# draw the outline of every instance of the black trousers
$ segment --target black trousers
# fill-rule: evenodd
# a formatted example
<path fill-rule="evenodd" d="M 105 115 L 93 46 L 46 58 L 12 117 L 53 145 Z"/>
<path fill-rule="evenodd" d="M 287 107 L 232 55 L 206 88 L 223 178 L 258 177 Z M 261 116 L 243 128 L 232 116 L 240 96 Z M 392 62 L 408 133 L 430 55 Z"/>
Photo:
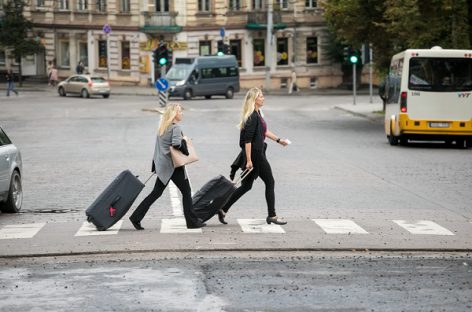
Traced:
<path fill-rule="evenodd" d="M 199 222 L 192 205 L 191 190 L 189 182 L 185 177 L 184 166 L 175 169 L 171 179 L 179 189 L 182 195 L 183 206 L 184 214 L 186 221 L 187 227 L 196 226 Z M 160 197 L 167 186 L 162 183 L 158 177 L 155 184 L 153 189 L 149 195 L 141 202 L 133 213 L 129 218 L 134 222 L 140 222 L 144 217 L 148 211 L 151 205 Z"/>
<path fill-rule="evenodd" d="M 264 154 L 257 158 L 257 163 L 254 163 L 254 170 L 243 180 L 241 185 L 232 195 L 228 201 L 222 209 L 226 213 L 234 203 L 247 192 L 251 189 L 254 182 L 258 175 L 263 181 L 265 185 L 265 194 L 268 210 L 268 216 L 272 217 L 276 216 L 275 209 L 275 183 L 272 172 L 271 167 Z"/>

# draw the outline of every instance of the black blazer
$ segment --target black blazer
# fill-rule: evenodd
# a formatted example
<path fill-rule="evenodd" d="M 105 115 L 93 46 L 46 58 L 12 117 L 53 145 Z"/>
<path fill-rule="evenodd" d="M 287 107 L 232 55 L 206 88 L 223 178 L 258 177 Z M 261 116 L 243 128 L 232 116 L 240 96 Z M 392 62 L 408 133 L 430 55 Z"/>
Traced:
<path fill-rule="evenodd" d="M 240 147 L 244 150 L 246 143 L 252 143 L 252 152 L 260 151 L 264 151 L 264 143 L 265 135 L 262 123 L 258 114 L 255 110 L 250 116 L 246 122 L 243 129 L 241 129 L 240 136 Z"/>

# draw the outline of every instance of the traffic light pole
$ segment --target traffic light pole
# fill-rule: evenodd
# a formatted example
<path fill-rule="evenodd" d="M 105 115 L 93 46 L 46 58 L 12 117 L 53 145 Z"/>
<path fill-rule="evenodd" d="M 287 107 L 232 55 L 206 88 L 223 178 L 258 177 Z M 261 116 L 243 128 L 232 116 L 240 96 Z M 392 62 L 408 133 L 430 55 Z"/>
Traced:
<path fill-rule="evenodd" d="M 353 63 L 353 93 L 353 105 L 356 105 L 356 63 Z"/>

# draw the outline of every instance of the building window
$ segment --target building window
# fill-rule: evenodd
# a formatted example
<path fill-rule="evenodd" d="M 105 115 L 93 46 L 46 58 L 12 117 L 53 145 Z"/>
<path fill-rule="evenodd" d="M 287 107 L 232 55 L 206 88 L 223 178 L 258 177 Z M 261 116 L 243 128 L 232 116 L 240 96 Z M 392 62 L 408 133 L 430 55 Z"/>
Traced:
<path fill-rule="evenodd" d="M 6 55 L 4 50 L 0 50 L 0 64 L 5 64 L 6 59 Z"/>
<path fill-rule="evenodd" d="M 98 50 L 99 62 L 98 67 L 104 68 L 107 67 L 107 52 L 108 54 L 107 47 L 107 41 L 105 40 L 102 40 L 98 41 Z"/>
<path fill-rule="evenodd" d="M 210 10 L 210 0 L 198 0 L 198 10 L 200 11 L 204 11 L 209 12 Z"/>
<path fill-rule="evenodd" d="M 127 70 L 131 69 L 130 49 L 130 42 L 128 41 L 122 41 L 121 44 L 121 59 L 122 69 Z"/>
<path fill-rule="evenodd" d="M 241 9 L 240 4 L 240 0 L 229 0 L 229 10 L 234 11 L 236 11 Z"/>
<path fill-rule="evenodd" d="M 305 3 L 305 7 L 308 8 L 313 9 L 311 8 L 316 8 L 317 6 L 317 1 L 315 0 L 306 0 Z"/>
<path fill-rule="evenodd" d="M 59 0 L 58 3 L 58 8 L 61 10 L 69 10 L 69 0 Z"/>
<path fill-rule="evenodd" d="M 306 58 L 307 64 L 319 63 L 318 62 L 318 42 L 317 37 L 308 37 L 306 42 L 307 42 L 306 46 L 307 56 L 307 60 Z"/>
<path fill-rule="evenodd" d="M 200 41 L 199 44 L 199 55 L 202 56 L 211 55 L 211 41 Z"/>
<path fill-rule="evenodd" d="M 88 1 L 86 0 L 77 0 L 77 7 L 78 11 L 84 11 L 88 10 Z"/>
<path fill-rule="evenodd" d="M 254 10 L 261 10 L 265 9 L 265 5 L 264 0 L 252 0 L 252 6 Z"/>
<path fill-rule="evenodd" d="M 280 9 L 288 9 L 289 7 L 289 1 L 287 0 L 279 0 L 279 3 Z"/>
<path fill-rule="evenodd" d="M 288 52 L 288 38 L 277 38 L 277 65 L 288 65 L 288 61 L 289 57 Z"/>
<path fill-rule="evenodd" d="M 79 61 L 82 61 L 85 67 L 86 66 L 87 68 L 88 64 L 88 47 L 86 42 L 79 42 Z"/>
<path fill-rule="evenodd" d="M 59 46 L 59 66 L 62 67 L 70 67 L 70 56 L 69 45 L 69 41 L 60 41 Z"/>
<path fill-rule="evenodd" d="M 45 5 L 45 0 L 37 0 L 36 3 L 36 7 L 44 7 Z"/>
<path fill-rule="evenodd" d="M 99 12 L 106 12 L 107 8 L 106 7 L 106 0 L 96 0 L 96 11 Z"/>
<path fill-rule="evenodd" d="M 155 0 L 155 4 L 156 12 L 169 12 L 169 0 Z"/>
<path fill-rule="evenodd" d="M 240 67 L 242 67 L 242 47 L 241 40 L 230 40 L 230 51 L 233 56 L 234 54 L 237 60 L 239 68 Z"/>
<path fill-rule="evenodd" d="M 120 0 L 120 12 L 122 12 L 129 13 L 130 11 L 130 0 Z"/>
<path fill-rule="evenodd" d="M 253 40 L 254 54 L 253 65 L 256 66 L 265 66 L 265 40 L 263 39 L 255 39 Z"/>

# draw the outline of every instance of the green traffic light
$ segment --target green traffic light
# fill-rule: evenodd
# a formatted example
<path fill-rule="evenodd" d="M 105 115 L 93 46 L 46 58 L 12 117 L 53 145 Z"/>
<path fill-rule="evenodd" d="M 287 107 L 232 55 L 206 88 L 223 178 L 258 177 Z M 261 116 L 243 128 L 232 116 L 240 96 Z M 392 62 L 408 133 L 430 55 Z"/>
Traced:
<path fill-rule="evenodd" d="M 357 64 L 358 60 L 358 57 L 355 55 L 351 55 L 353 56 L 350 56 L 349 60 L 351 64 Z"/>
<path fill-rule="evenodd" d="M 219 51 L 218 53 L 217 51 L 217 56 L 222 56 L 225 54 L 221 51 Z"/>
<path fill-rule="evenodd" d="M 165 65 L 167 63 L 167 59 L 165 58 L 160 58 L 159 61 L 160 66 L 161 65 Z"/>

